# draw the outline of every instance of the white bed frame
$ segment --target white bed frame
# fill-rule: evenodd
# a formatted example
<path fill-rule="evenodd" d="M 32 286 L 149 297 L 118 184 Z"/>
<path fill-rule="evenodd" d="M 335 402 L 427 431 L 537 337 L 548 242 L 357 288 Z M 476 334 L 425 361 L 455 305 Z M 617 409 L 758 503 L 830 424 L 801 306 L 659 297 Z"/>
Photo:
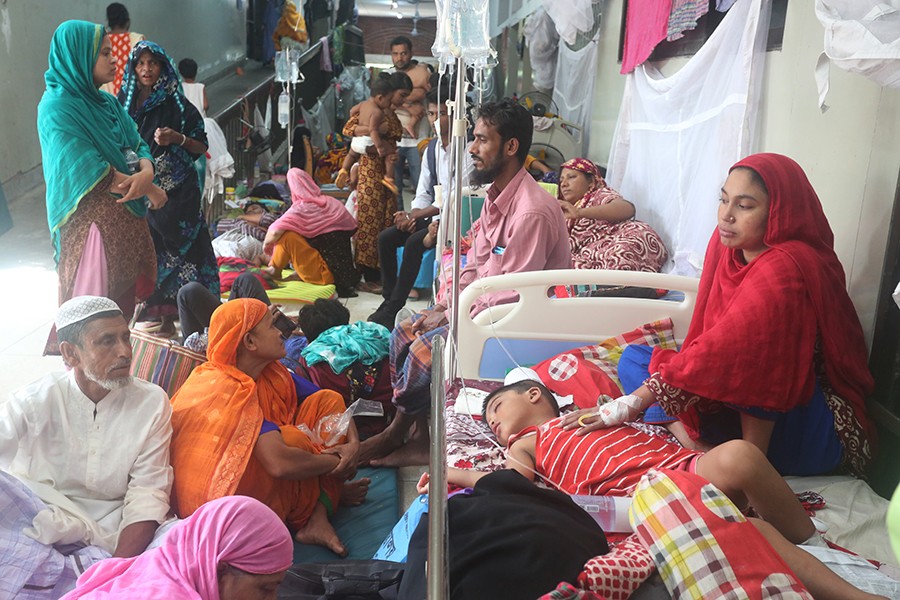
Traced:
<path fill-rule="evenodd" d="M 458 356 L 454 356 L 452 343 L 448 343 L 446 368 L 458 357 L 456 376 L 469 379 L 502 380 L 505 372 L 519 364 L 528 366 L 566 350 L 598 342 L 634 329 L 644 324 L 666 318 L 672 318 L 677 341 L 683 341 L 693 313 L 699 280 L 682 276 L 654 273 L 594 270 L 550 270 L 539 272 L 516 273 L 484 278 L 473 282 L 459 295 Z M 557 285 L 589 285 L 634 286 L 682 292 L 685 299 L 678 301 L 658 299 L 607 297 L 554 298 L 547 292 Z M 518 292 L 518 302 L 489 307 L 474 317 L 470 317 L 470 308 L 482 294 L 508 290 Z"/>

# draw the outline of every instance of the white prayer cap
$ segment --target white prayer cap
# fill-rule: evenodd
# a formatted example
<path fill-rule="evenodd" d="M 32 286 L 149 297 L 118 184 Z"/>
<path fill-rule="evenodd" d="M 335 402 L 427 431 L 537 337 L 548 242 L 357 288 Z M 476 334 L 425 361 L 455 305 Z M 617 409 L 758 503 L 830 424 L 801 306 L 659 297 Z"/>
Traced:
<path fill-rule="evenodd" d="M 519 381 L 530 380 L 541 382 L 541 380 L 537 373 L 532 369 L 525 367 L 516 367 L 508 372 L 504 380 L 504 385 L 508 385 L 519 382 Z"/>
<path fill-rule="evenodd" d="M 81 322 L 97 314 L 114 311 L 121 315 L 122 313 L 118 305 L 112 300 L 106 297 L 90 296 L 78 296 L 65 302 L 58 308 L 55 321 L 58 331 L 70 325 Z"/>
<path fill-rule="evenodd" d="M 510 385 L 520 381 L 531 380 L 543 383 L 537 372 L 530 368 L 524 367 L 515 367 L 506 374 L 504 381 L 504 385 Z M 556 400 L 558 407 L 562 408 L 574 403 L 573 395 L 561 396 L 550 391 Z"/>

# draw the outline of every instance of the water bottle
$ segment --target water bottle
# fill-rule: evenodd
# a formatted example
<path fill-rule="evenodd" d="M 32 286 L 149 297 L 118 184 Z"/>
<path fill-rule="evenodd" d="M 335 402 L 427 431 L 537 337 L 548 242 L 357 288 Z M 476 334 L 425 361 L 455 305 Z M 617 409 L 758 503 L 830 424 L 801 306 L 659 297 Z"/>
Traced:
<path fill-rule="evenodd" d="M 287 128 L 290 121 L 290 107 L 291 99 L 287 91 L 282 91 L 278 99 L 278 121 L 282 128 Z"/>
<path fill-rule="evenodd" d="M 632 498 L 623 497 L 580 495 L 571 495 L 572 500 L 588 513 L 600 526 L 605 533 L 631 533 L 632 531 L 629 521 L 628 512 Z"/>
<path fill-rule="evenodd" d="M 125 160 L 127 164 L 129 174 L 134 174 L 139 171 L 140 159 L 134 150 L 130 148 L 123 148 L 123 152 Z"/>

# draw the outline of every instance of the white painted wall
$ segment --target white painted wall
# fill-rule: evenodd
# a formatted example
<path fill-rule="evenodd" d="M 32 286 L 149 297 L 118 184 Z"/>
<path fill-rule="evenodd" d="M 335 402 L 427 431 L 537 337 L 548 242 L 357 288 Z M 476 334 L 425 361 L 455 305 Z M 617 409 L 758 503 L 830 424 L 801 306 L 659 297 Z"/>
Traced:
<path fill-rule="evenodd" d="M 900 90 L 883 89 L 863 77 L 832 67 L 830 92 L 827 101 L 831 109 L 823 114 L 819 111 L 813 69 L 823 43 L 823 28 L 815 16 L 812 2 L 792 1 L 788 6 L 782 51 L 768 52 L 759 120 L 758 151 L 778 152 L 792 157 L 803 167 L 818 194 L 835 235 L 837 253 L 845 269 L 849 290 L 869 341 L 874 327 L 875 309 L 900 162 Z M 601 164 L 607 163 L 625 81 L 617 59 L 623 0 L 608 0 L 604 10 L 595 91 L 590 158 Z M 672 59 L 661 68 L 666 75 L 676 71 L 688 59 Z"/>
<path fill-rule="evenodd" d="M 81 19 L 105 24 L 106 0 L 0 0 L 0 182 L 6 182 L 14 176 L 32 170 L 40 164 L 41 158 L 36 129 L 37 106 L 44 89 L 43 75 L 46 69 L 50 39 L 57 26 L 67 19 Z M 126 1 L 134 30 L 163 46 L 175 60 L 188 56 L 197 60 L 200 78 L 217 72 L 246 55 L 246 0 L 159 0 L 136 2 Z"/>

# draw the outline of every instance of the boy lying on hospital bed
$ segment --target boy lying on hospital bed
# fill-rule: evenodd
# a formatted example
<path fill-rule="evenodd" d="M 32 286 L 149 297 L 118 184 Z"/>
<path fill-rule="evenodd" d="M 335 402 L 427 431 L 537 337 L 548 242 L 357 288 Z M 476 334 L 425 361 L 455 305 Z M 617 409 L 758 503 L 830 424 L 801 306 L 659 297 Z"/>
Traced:
<path fill-rule="evenodd" d="M 537 476 L 568 494 L 630 496 L 643 475 L 650 469 L 664 468 L 694 472 L 720 489 L 741 509 L 753 508 L 765 522 L 755 519 L 751 520 L 816 599 L 881 598 L 855 589 L 812 556 L 792 544 L 822 544 L 812 522 L 789 487 L 757 447 L 743 440 L 732 440 L 705 453 L 689 450 L 626 425 L 578 433 L 581 426 L 576 413 L 562 417 L 553 394 L 542 384 L 533 380 L 523 380 L 502 387 L 488 395 L 484 403 L 483 418 L 500 443 L 507 448 L 507 466 L 533 481 Z M 486 472 L 448 468 L 448 483 L 471 488 Z M 419 490 L 427 489 L 427 472 L 420 481 Z"/>

